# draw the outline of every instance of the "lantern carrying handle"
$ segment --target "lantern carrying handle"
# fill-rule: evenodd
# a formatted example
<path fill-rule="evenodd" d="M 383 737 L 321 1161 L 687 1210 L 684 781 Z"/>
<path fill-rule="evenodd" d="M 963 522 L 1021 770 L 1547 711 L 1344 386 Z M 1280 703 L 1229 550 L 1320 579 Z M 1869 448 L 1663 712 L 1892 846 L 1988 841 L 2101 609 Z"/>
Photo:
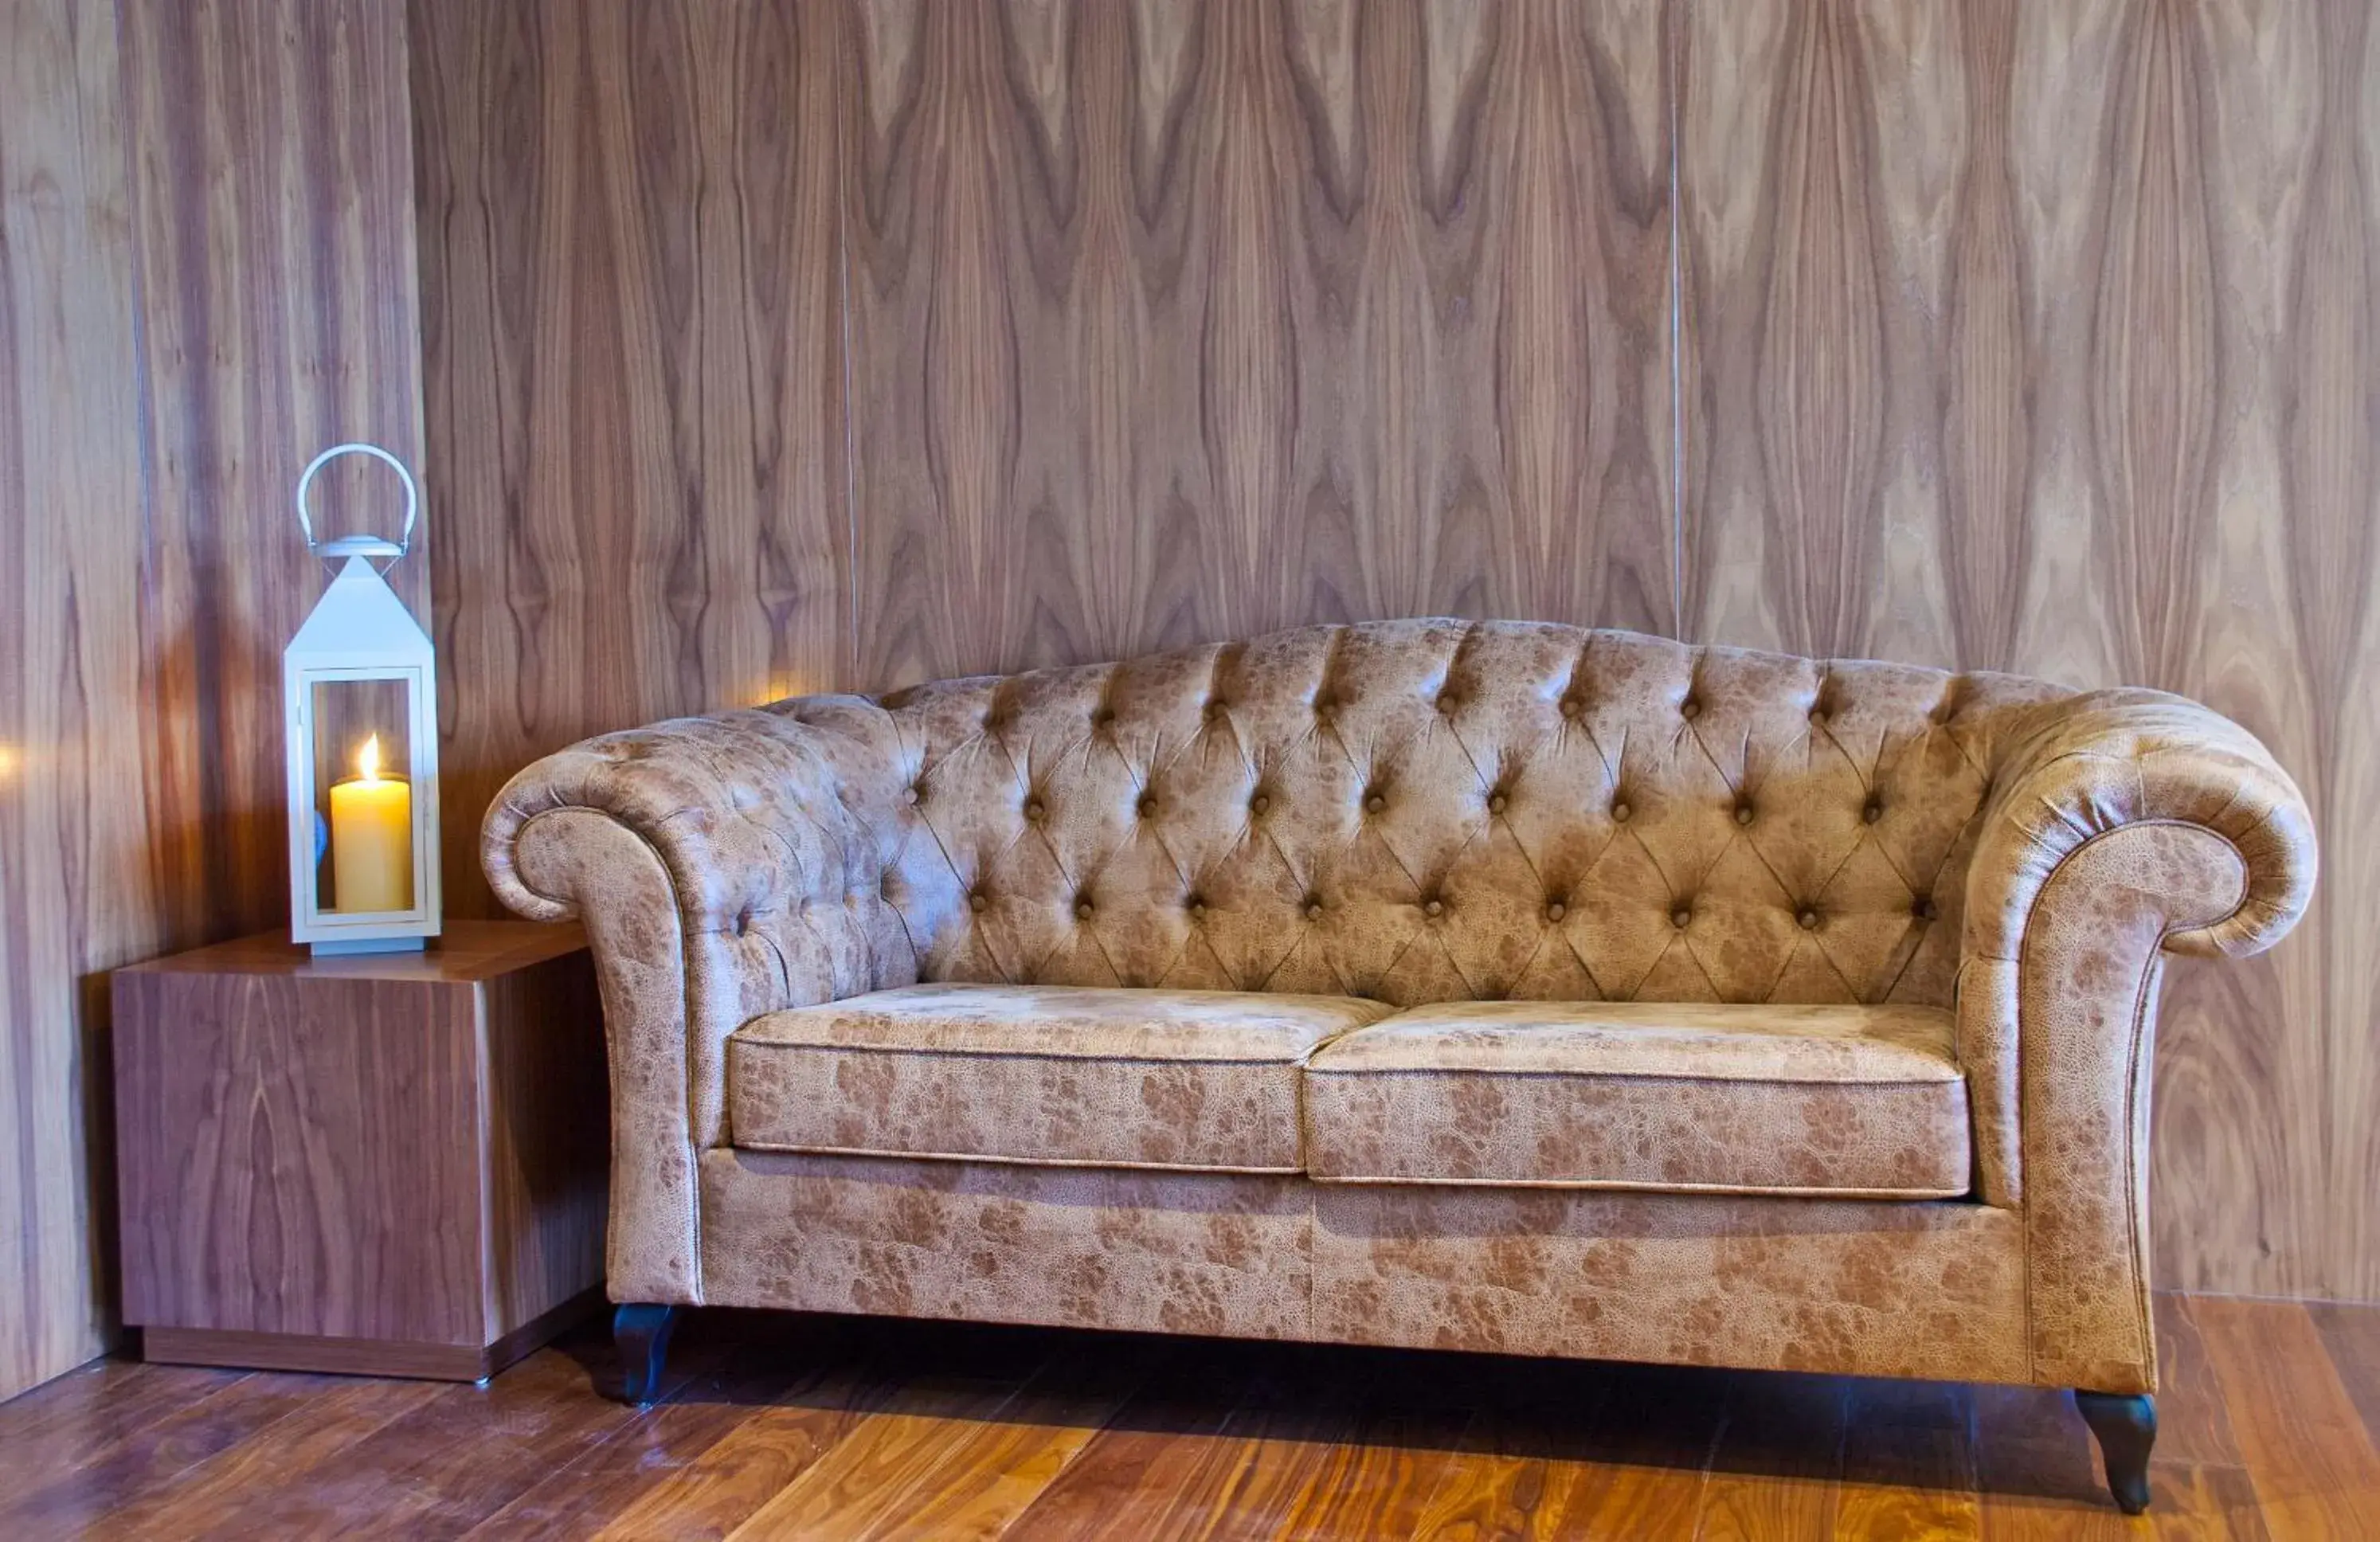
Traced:
<path fill-rule="evenodd" d="M 358 442 L 335 445 L 322 451 L 305 468 L 296 487 L 296 509 L 309 551 L 328 562 L 352 557 L 385 558 L 389 567 L 407 553 L 419 514 L 419 497 L 417 482 L 408 468 L 391 452 L 375 444 Z M 382 461 L 395 471 L 403 484 L 407 499 L 404 524 L 398 539 L 393 542 L 378 536 L 358 535 L 317 541 L 309 511 L 309 492 L 315 475 L 331 460 L 350 454 L 365 455 Z"/>

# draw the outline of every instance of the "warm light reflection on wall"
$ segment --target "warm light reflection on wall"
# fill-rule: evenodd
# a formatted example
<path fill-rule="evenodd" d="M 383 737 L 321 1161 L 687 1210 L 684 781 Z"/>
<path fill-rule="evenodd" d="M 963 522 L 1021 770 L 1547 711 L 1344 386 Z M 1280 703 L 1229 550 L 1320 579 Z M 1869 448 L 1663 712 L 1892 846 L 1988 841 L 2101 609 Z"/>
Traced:
<path fill-rule="evenodd" d="M 763 707 L 786 698 L 817 694 L 824 688 L 804 675 L 789 674 L 772 680 L 742 695 L 743 705 L 753 708 Z"/>

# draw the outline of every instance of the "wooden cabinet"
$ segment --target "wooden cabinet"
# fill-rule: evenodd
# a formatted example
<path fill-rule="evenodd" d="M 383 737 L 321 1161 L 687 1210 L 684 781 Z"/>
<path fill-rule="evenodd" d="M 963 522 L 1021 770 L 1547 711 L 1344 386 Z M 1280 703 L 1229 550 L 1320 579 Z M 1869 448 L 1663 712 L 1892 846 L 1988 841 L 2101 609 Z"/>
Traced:
<path fill-rule="evenodd" d="M 126 968 L 114 976 L 114 1051 L 125 1315 L 155 1361 L 472 1379 L 486 1376 L 601 1304 L 606 1203 L 607 1081 L 600 1005 L 589 959 L 577 928 L 456 921 L 423 953 L 317 959 L 276 935 L 251 938 Z"/>

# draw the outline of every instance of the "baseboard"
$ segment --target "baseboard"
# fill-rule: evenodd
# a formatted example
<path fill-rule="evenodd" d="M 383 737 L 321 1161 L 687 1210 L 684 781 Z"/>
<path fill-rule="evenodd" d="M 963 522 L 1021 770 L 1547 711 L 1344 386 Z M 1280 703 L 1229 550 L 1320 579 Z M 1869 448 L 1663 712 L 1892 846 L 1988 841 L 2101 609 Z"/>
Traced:
<path fill-rule="evenodd" d="M 605 1304 L 603 1289 L 595 1286 L 482 1346 L 146 1325 L 141 1330 L 141 1357 L 153 1362 L 237 1368 L 463 1381 L 484 1379 L 596 1312 Z"/>

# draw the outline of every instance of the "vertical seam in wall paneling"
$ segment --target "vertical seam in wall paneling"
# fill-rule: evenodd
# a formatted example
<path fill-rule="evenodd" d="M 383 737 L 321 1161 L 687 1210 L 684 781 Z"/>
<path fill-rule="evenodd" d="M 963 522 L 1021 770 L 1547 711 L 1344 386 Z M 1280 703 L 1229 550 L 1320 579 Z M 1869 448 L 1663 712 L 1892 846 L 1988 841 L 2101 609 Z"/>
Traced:
<path fill-rule="evenodd" d="M 129 228 L 128 242 L 136 452 L 141 539 L 135 595 L 134 635 L 138 672 L 144 698 L 154 684 L 151 643 L 158 605 L 158 520 L 154 444 L 156 414 L 150 356 L 146 298 L 144 220 L 139 170 L 137 123 L 124 0 L 110 8 L 115 39 L 116 107 L 120 119 L 124 211 Z M 152 922 L 164 922 L 150 934 L 158 945 L 187 946 L 176 903 L 161 883 L 152 900 Z M 142 736 L 144 801 L 152 796 L 162 754 L 152 714 L 152 726 Z"/>
<path fill-rule="evenodd" d="M 861 556 L 857 536 L 857 474 L 853 394 L 854 368 L 847 192 L 849 146 L 844 142 L 845 112 L 842 101 L 846 80 L 856 76 L 845 52 L 847 22 L 837 21 L 832 39 L 836 67 L 831 74 L 834 92 L 832 101 L 837 180 L 834 218 L 841 343 L 839 409 L 845 458 L 846 541 L 844 579 L 847 651 L 844 678 L 832 684 L 837 691 L 869 688 L 874 683 L 861 679 L 859 605 Z"/>
<path fill-rule="evenodd" d="M 1669 122 L 1670 273 L 1669 330 L 1670 401 L 1672 633 L 1682 640 L 1685 631 L 1682 606 L 1682 535 L 1685 454 L 1682 373 L 1682 318 L 1683 290 L 1682 185 L 1682 71 L 1678 67 L 1682 22 L 1674 21 L 1664 24 L 1665 79 Z"/>

